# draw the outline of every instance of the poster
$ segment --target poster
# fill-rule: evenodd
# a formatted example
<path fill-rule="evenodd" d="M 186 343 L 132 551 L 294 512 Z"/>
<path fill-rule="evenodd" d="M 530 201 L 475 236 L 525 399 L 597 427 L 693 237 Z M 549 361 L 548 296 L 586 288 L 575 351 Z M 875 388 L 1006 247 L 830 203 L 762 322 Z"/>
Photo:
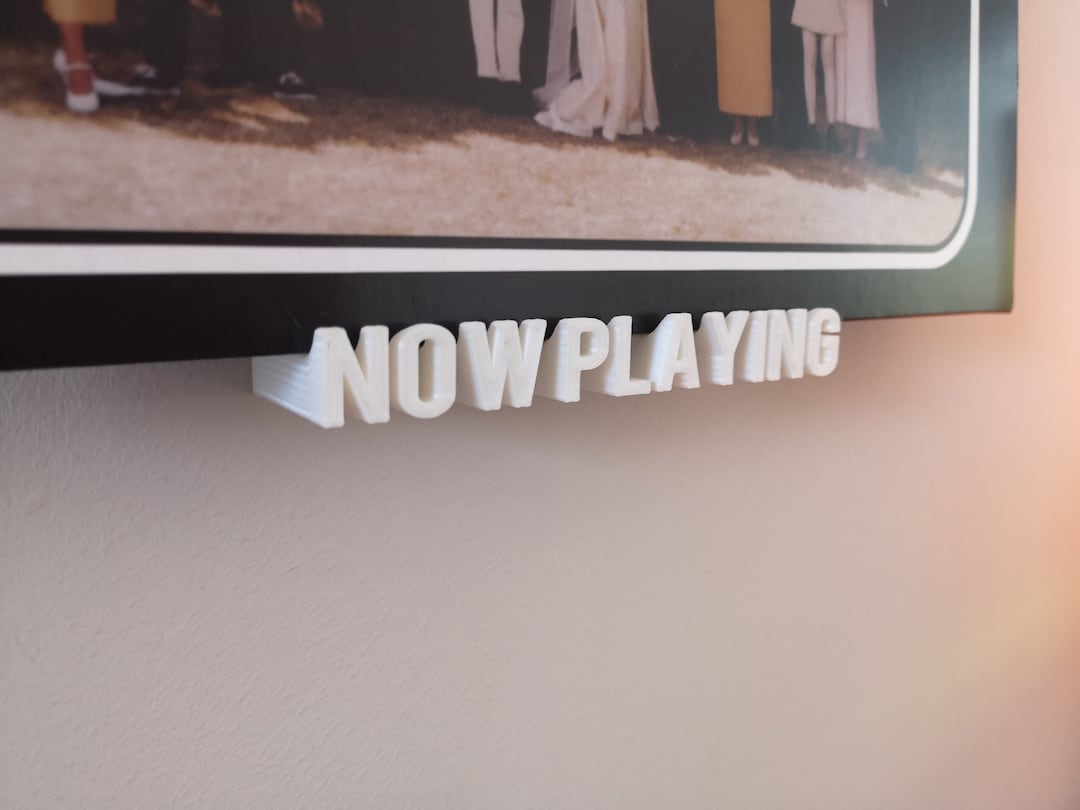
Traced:
<path fill-rule="evenodd" d="M 409 0 L 402 2 L 190 0 L 51 0 L 45 5 L 19 0 L 0 12 L 2 174 L 6 188 L 0 204 L 0 368 L 306 352 L 316 327 L 340 326 L 356 335 L 363 326 L 632 315 L 636 331 L 649 330 L 667 313 L 828 306 L 851 318 L 1008 309 L 1011 302 L 1017 84 L 1016 3 L 991 0 L 760 0 Z M 95 97 L 93 112 L 69 110 L 71 93 Z"/>

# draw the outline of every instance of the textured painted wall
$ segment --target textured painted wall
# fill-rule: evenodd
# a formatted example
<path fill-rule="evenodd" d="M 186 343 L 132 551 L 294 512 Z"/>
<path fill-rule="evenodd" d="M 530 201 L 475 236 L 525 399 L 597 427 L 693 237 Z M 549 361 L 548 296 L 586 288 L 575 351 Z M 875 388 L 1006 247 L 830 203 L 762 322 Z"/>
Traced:
<path fill-rule="evenodd" d="M 1080 804 L 1080 352 L 1074 319 L 1080 288 L 1075 106 L 1061 110 L 1080 62 L 1070 51 L 1080 12 L 1025 2 L 1018 308 L 1015 314 L 849 325 L 839 375 L 828 380 L 684 392 L 631 401 L 602 399 L 487 416 L 460 408 L 438 421 L 323 433 L 250 395 L 247 363 L 226 362 L 1 375 L 0 380 L 0 808 L 99 810 L 129 808 L 669 808 L 1066 810 Z"/>

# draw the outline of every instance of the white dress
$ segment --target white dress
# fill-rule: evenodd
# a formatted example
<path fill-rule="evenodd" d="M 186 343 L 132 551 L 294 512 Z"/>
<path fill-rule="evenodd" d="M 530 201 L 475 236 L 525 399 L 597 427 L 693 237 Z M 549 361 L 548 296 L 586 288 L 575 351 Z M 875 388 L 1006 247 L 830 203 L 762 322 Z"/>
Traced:
<path fill-rule="evenodd" d="M 547 84 L 536 92 L 536 97 L 546 108 L 535 117 L 539 123 L 555 131 L 586 137 L 600 130 L 605 138 L 612 141 L 621 135 L 640 135 L 659 126 L 659 114 L 652 71 L 647 14 L 647 0 L 553 0 Z M 574 28 L 577 32 L 578 66 L 572 63 L 572 41 Z M 579 70 L 580 76 L 572 78 Z"/>
<path fill-rule="evenodd" d="M 842 0 L 845 30 L 836 40 L 837 111 L 836 118 L 839 122 L 869 130 L 880 129 L 876 67 L 876 50 L 873 8 L 873 0 Z"/>
<path fill-rule="evenodd" d="M 833 35 L 841 33 L 844 29 L 844 23 L 841 5 L 844 0 L 796 0 L 792 18 L 793 25 L 814 33 L 825 35 Z"/>

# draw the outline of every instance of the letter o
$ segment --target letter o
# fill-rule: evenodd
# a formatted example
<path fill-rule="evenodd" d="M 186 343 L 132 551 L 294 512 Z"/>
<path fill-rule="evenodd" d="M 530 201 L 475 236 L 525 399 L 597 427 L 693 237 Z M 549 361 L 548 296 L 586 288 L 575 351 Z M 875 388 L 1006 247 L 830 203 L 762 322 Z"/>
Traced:
<path fill-rule="evenodd" d="M 419 324 L 407 328 L 396 334 L 390 343 L 390 383 L 391 403 L 394 408 L 417 418 L 432 419 L 445 414 L 456 401 L 456 343 L 453 334 L 443 327 L 433 324 Z"/>

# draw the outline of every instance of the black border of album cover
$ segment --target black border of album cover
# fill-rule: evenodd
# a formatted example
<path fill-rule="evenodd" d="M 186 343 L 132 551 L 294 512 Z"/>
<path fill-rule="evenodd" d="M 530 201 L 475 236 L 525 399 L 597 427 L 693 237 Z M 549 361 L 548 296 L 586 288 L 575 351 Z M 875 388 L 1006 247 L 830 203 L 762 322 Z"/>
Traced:
<path fill-rule="evenodd" d="M 1011 308 L 1016 174 L 1017 0 L 972 0 L 970 125 L 965 200 L 961 221 L 946 243 L 929 248 L 755 244 L 705 245 L 696 243 L 242 235 L 118 232 L 0 231 L 0 369 L 305 353 L 316 327 L 340 326 L 356 334 L 363 325 L 384 324 L 395 329 L 418 321 L 454 325 L 468 320 L 634 316 L 635 330 L 647 330 L 667 313 L 831 306 L 846 319 L 973 311 L 1001 311 Z"/>

